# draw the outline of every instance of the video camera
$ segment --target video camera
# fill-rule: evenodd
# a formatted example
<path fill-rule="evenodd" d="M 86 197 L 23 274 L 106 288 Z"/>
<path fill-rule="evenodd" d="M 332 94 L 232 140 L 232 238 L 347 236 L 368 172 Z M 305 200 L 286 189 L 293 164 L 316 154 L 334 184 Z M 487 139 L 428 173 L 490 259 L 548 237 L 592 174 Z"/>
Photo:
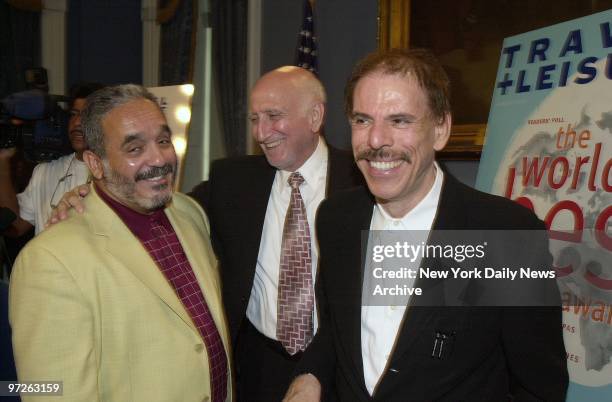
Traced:
<path fill-rule="evenodd" d="M 10 148 L 22 144 L 25 157 L 31 161 L 38 162 L 53 160 L 72 151 L 69 143 L 67 130 L 69 115 L 58 103 L 67 102 L 71 99 L 64 96 L 50 95 L 39 89 L 32 89 L 9 95 L 0 101 L 0 148 Z"/>

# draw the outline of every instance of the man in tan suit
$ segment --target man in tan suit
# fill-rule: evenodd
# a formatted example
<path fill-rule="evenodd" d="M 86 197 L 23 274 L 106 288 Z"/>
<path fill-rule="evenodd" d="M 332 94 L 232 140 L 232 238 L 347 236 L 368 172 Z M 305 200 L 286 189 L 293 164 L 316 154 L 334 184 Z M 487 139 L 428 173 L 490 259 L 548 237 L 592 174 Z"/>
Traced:
<path fill-rule="evenodd" d="M 232 401 L 229 359 L 229 340 L 222 308 L 216 261 L 210 244 L 208 220 L 199 206 L 188 197 L 173 192 L 177 161 L 167 123 L 153 96 L 143 88 L 135 85 L 121 85 L 100 90 L 90 96 L 81 121 L 89 147 L 83 156 L 93 176 L 92 195 L 85 200 L 86 211 L 50 228 L 29 243 L 18 257 L 11 280 L 10 315 L 18 376 L 21 381 L 63 381 L 63 398 L 49 397 L 53 401 L 178 401 Z M 45 397 L 37 396 L 34 401 L 45 401 Z"/>

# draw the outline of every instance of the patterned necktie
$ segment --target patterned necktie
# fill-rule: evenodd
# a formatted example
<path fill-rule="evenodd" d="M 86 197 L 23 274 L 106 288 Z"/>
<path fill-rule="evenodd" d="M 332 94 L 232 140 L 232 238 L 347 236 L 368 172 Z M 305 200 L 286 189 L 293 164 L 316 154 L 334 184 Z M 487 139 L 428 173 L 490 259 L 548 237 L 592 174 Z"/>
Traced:
<path fill-rule="evenodd" d="M 290 175 L 288 182 L 291 188 L 291 195 L 283 230 L 278 289 L 278 306 L 277 329 L 276 334 L 278 339 L 290 355 L 294 354 L 305 349 L 312 339 L 313 333 L 313 318 L 314 296 L 311 261 L 311 240 L 304 203 L 298 187 L 305 181 L 299 172 L 295 172 Z"/>

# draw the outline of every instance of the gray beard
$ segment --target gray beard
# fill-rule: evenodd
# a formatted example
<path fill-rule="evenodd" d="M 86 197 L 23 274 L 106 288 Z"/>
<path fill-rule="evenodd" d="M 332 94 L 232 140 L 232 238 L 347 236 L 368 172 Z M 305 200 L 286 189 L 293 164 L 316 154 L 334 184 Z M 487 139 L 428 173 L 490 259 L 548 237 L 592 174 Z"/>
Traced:
<path fill-rule="evenodd" d="M 134 197 L 136 183 L 127 179 L 122 175 L 110 168 L 107 161 L 103 161 L 103 167 L 106 187 L 114 196 L 120 200 L 124 200 L 132 204 L 134 204 L 147 211 L 152 212 L 162 208 L 172 200 L 172 192 L 165 195 L 157 195 L 149 199 Z M 156 186 L 155 190 L 161 190 L 169 186 L 168 184 Z M 176 176 L 176 167 L 173 171 L 173 183 Z"/>

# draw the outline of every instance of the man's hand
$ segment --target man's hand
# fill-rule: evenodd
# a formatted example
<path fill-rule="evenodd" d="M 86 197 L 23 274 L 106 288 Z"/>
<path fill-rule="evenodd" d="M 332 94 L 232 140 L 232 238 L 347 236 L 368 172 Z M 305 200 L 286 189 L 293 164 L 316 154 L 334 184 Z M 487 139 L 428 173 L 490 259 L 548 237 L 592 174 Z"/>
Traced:
<path fill-rule="evenodd" d="M 0 149 L 0 160 L 4 160 L 9 161 L 16 153 L 16 148 L 14 147 L 12 148 L 6 148 Z"/>
<path fill-rule="evenodd" d="M 320 402 L 321 398 L 321 384 L 315 376 L 311 374 L 304 374 L 295 378 L 292 382 L 282 402 Z"/>
<path fill-rule="evenodd" d="M 78 186 L 63 195 L 56 208 L 53 209 L 50 216 L 45 225 L 45 228 L 68 218 L 68 211 L 73 208 L 79 213 L 84 213 L 84 207 L 82 199 L 88 195 L 90 190 L 88 184 L 84 184 L 79 186 Z"/>

